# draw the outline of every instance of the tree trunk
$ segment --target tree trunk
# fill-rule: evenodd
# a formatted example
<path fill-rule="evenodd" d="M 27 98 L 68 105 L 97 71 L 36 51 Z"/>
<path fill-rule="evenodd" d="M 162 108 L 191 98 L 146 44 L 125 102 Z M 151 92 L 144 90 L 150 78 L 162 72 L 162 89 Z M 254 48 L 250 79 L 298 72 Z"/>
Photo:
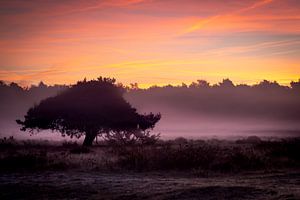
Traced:
<path fill-rule="evenodd" d="M 83 145 L 84 146 L 92 146 L 92 144 L 96 136 L 96 134 L 88 133 L 87 132 L 84 140 Z"/>

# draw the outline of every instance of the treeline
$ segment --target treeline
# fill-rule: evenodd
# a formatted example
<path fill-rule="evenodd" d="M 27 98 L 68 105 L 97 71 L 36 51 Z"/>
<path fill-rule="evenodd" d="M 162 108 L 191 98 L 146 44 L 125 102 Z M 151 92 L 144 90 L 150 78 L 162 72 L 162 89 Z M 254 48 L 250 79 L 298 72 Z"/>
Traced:
<path fill-rule="evenodd" d="M 232 81 L 228 79 L 224 79 L 223 81 L 214 85 L 210 85 L 206 80 L 199 80 L 188 85 L 183 83 L 181 86 L 172 86 L 170 85 L 162 87 L 153 86 L 148 89 L 139 89 L 136 84 L 126 95 L 129 101 L 143 112 L 150 110 L 154 112 L 161 112 L 163 117 L 176 118 L 180 114 L 182 119 L 186 116 L 191 117 L 211 118 L 229 119 L 250 119 L 259 120 L 263 119 L 267 120 L 300 121 L 300 80 L 297 82 L 291 82 L 289 86 L 282 86 L 276 82 L 272 82 L 265 80 L 252 86 L 243 84 L 234 85 Z"/>
<path fill-rule="evenodd" d="M 0 81 L 0 111 L 1 109 L 0 115 L 0 119 L 9 119 L 14 118 L 17 116 L 24 115 L 29 107 L 30 107 L 41 100 L 50 96 L 56 95 L 59 92 L 67 88 L 68 87 L 64 85 L 60 85 L 48 86 L 41 81 L 38 86 L 33 85 L 29 87 L 24 88 L 13 82 L 7 85 L 4 81 Z"/>
<path fill-rule="evenodd" d="M 169 85 L 160 87 L 154 86 L 147 89 L 140 89 L 137 84 L 132 84 L 124 88 L 126 89 L 125 98 L 141 112 L 148 112 L 150 111 L 162 113 L 163 118 L 181 117 L 187 115 L 207 117 L 258 118 L 273 119 L 295 121 L 300 121 L 300 80 L 297 82 L 291 82 L 289 86 L 283 86 L 275 82 L 271 82 L 266 80 L 254 85 L 247 85 L 243 84 L 235 85 L 230 79 L 225 79 L 221 82 L 213 85 L 204 80 L 199 80 L 188 85 L 184 83 L 178 86 Z M 0 80 L 0 118 L 13 118 L 23 116 L 29 107 L 47 97 L 52 96 L 69 87 L 66 85 L 58 85 L 50 86 L 46 85 L 42 82 L 38 85 L 24 88 L 15 83 L 7 84 Z"/>

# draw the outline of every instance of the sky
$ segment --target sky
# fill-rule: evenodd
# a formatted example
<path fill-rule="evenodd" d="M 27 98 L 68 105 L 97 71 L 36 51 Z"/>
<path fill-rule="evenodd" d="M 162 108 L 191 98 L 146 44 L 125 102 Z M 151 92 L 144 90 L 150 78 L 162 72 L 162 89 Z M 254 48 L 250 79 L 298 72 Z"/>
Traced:
<path fill-rule="evenodd" d="M 204 79 L 212 83 L 218 82 L 225 78 L 229 78 L 236 83 L 254 84 L 264 79 L 278 82 L 286 86 L 291 81 L 297 81 L 300 77 L 300 0 L 163 0 L 56 0 L 0 0 L 0 79 L 9 82 L 16 82 L 25 86 L 43 81 L 48 84 L 71 84 L 86 77 L 90 79 L 105 76 L 115 77 L 118 81 L 126 84 L 138 82 L 141 87 L 157 85 L 189 83 L 198 79 Z"/>

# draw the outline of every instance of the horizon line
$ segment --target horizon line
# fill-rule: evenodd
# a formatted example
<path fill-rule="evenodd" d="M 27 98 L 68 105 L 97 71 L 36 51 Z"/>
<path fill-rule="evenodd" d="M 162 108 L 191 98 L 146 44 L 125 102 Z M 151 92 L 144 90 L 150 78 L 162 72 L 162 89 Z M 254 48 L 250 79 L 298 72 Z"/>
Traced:
<path fill-rule="evenodd" d="M 257 85 L 258 85 L 266 81 L 270 83 L 277 84 L 282 87 L 287 87 L 291 88 L 291 83 L 298 82 L 299 84 L 300 80 L 300 76 L 298 79 L 290 79 L 285 81 L 287 82 L 284 83 L 277 80 L 273 80 L 263 79 L 256 81 L 250 81 L 253 83 L 246 83 L 242 81 L 233 82 L 230 78 L 223 78 L 219 81 L 215 82 L 210 82 L 205 79 L 197 79 L 192 81 L 188 83 L 183 81 L 180 83 L 142 83 L 134 82 L 126 84 L 124 84 L 116 79 L 116 84 L 121 84 L 122 86 L 132 88 L 131 86 L 136 84 L 138 85 L 136 85 L 138 89 L 147 89 L 155 87 L 157 87 L 161 88 L 169 86 L 176 87 L 181 87 L 185 85 L 190 88 L 192 84 L 198 83 L 198 81 L 204 81 L 208 83 L 210 87 L 217 86 L 224 81 L 228 80 L 231 81 L 234 86 L 242 86 L 242 85 L 251 87 Z M 12 81 L 0 80 L 0 82 L 1 82 L 8 86 L 11 84 L 15 83 L 16 84 L 23 89 L 29 89 L 32 87 L 37 87 L 41 84 L 43 84 L 47 86 L 47 87 L 62 86 L 71 86 L 77 84 L 77 83 L 86 79 L 87 81 L 98 80 L 94 78 L 88 79 L 84 78 L 71 83 L 53 83 L 55 84 L 48 83 L 44 82 L 46 81 L 41 80 L 37 83 L 27 84 L 25 85 L 21 84 L 21 81 L 16 81 L 18 82 Z M 111 77 L 107 76 L 109 78 L 113 78 L 115 77 Z"/>

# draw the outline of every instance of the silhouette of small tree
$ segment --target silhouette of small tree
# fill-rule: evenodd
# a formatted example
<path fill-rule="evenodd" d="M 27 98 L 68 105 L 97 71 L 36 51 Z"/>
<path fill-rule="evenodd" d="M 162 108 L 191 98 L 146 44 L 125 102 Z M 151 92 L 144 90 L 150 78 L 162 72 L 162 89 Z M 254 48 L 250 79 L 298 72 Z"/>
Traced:
<path fill-rule="evenodd" d="M 18 124 L 22 125 L 21 130 L 24 131 L 29 130 L 32 134 L 36 131 L 47 129 L 60 131 L 62 136 L 79 137 L 85 135 L 83 145 L 87 146 L 91 146 L 96 136 L 101 136 L 105 139 L 119 142 L 125 144 L 137 142 L 145 143 L 158 139 L 159 135 L 151 135 L 150 131 L 160 119 L 162 115 L 153 113 L 141 115 L 123 98 L 124 88 L 116 84 L 114 79 L 100 77 L 96 80 L 86 81 L 86 80 L 79 82 L 56 96 L 48 98 L 42 101 L 37 105 L 29 109 L 26 115 L 24 121 L 16 120 Z"/>

